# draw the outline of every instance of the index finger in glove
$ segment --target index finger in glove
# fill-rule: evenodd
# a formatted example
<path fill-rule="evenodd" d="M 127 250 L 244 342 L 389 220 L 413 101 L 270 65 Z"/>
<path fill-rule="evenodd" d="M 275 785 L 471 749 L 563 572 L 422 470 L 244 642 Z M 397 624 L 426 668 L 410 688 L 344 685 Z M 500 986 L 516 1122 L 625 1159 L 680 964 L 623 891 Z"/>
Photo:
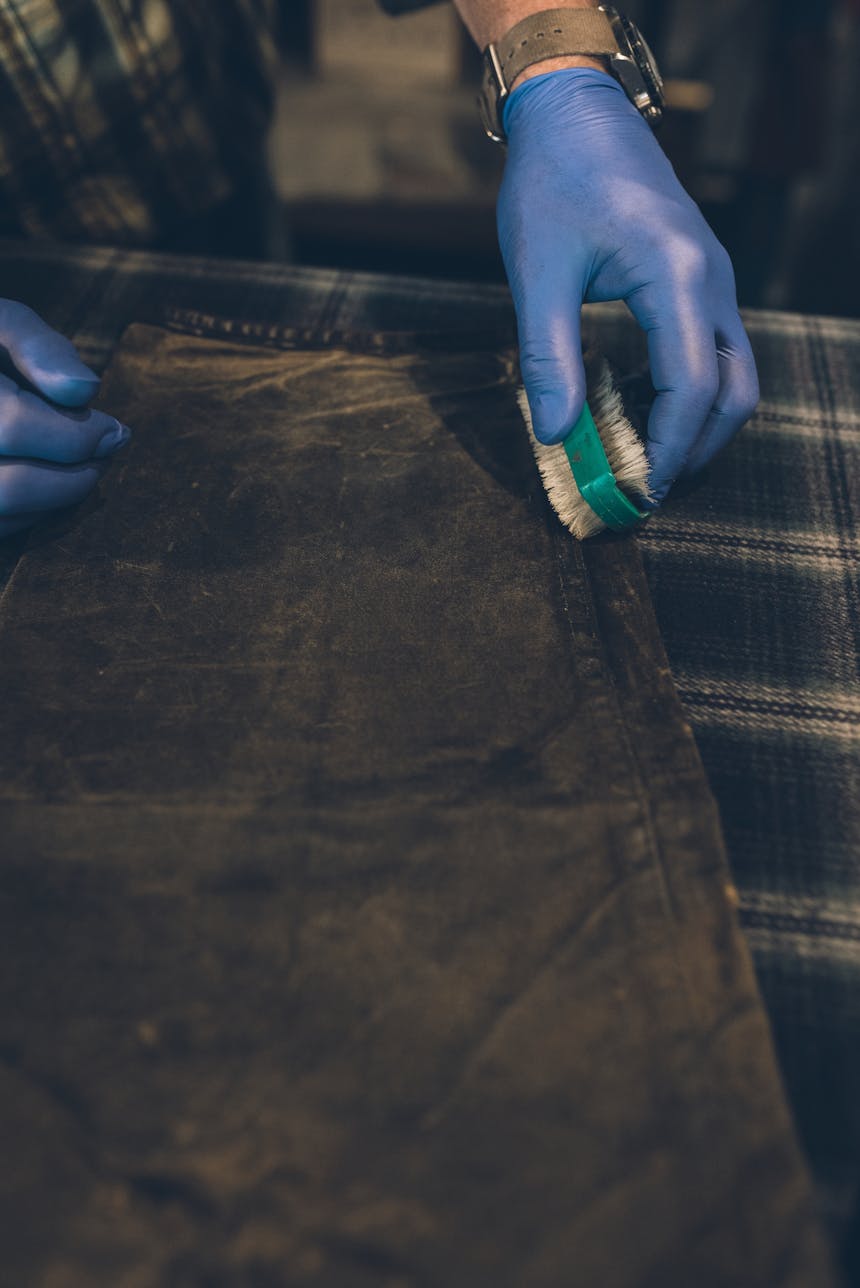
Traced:
<path fill-rule="evenodd" d="M 95 396 L 99 387 L 99 377 L 82 362 L 71 342 L 51 327 L 29 307 L 17 301 L 2 299 L 0 303 L 0 342 L 7 350 L 17 370 L 45 396 L 64 405 L 74 407 L 83 406 Z"/>
<path fill-rule="evenodd" d="M 100 458 L 108 455 L 122 445 L 131 433 L 114 418 L 101 411 L 93 410 L 74 412 L 52 407 L 36 394 L 21 390 L 9 378 L 0 376 L 0 456 L 26 457 L 66 464 L 82 462 L 94 457 Z"/>
<path fill-rule="evenodd" d="M 542 444 L 553 444 L 563 440 L 578 419 L 586 397 L 586 379 L 583 365 L 580 320 L 582 290 L 576 291 L 575 282 L 566 274 L 557 271 L 551 274 L 535 272 L 527 290 L 520 289 L 516 279 L 513 293 L 517 314 L 521 372 L 531 412 L 535 436 Z"/>
<path fill-rule="evenodd" d="M 650 286 L 639 289 L 627 298 L 628 307 L 647 335 L 652 384 L 657 392 L 649 417 L 647 453 L 651 466 L 649 489 L 656 502 L 663 499 L 682 470 L 707 420 L 719 390 L 719 375 L 714 330 L 702 302 L 692 293 L 675 294 L 656 290 Z"/>

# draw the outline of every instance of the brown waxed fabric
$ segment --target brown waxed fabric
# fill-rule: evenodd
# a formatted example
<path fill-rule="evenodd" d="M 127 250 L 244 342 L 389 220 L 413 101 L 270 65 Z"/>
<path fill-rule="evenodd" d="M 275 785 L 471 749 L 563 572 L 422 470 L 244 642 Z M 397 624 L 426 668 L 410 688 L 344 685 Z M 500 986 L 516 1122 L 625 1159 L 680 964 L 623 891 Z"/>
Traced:
<path fill-rule="evenodd" d="M 137 431 L 133 444 L 86 513 L 32 542 L 0 606 L 0 847 L 0 1136 L 3 1146 L 0 1210 L 4 1271 L 16 1288 L 240 1288 L 586 1288 L 821 1288 L 834 1283 L 779 1083 L 762 1008 L 737 924 L 715 809 L 662 652 L 634 540 L 574 543 L 550 514 L 516 407 L 508 354 L 286 352 L 132 327 L 111 366 L 101 401 Z"/>

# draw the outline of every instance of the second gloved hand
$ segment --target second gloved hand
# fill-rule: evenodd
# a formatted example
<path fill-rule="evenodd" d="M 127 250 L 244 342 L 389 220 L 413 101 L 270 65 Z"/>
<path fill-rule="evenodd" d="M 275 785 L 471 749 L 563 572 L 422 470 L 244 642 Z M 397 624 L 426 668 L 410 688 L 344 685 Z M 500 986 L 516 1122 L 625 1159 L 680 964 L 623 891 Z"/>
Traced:
<path fill-rule="evenodd" d="M 732 267 L 727 254 L 682 186 L 646 122 L 613 78 L 597 69 L 573 68 L 532 77 L 514 90 L 504 110 L 509 152 L 498 203 L 499 240 L 518 317 L 521 370 L 537 437 L 546 444 L 561 441 L 575 424 L 585 399 L 585 377 L 581 359 L 580 312 L 583 301 L 624 300 L 647 335 L 652 380 L 657 393 L 649 419 L 647 451 L 651 467 L 650 486 L 656 500 L 662 500 L 679 474 L 697 472 L 740 428 L 759 400 L 755 364 L 738 312 Z"/>
<path fill-rule="evenodd" d="M 0 300 L 0 344 L 7 352 L 18 373 L 27 380 L 35 392 L 21 388 L 15 380 L 0 374 L 0 538 L 25 528 L 52 511 L 73 505 L 83 500 L 101 478 L 113 454 L 128 441 L 131 432 L 108 414 L 85 407 L 98 391 L 99 378 L 81 362 L 72 344 L 49 326 L 27 306 L 12 300 Z"/>

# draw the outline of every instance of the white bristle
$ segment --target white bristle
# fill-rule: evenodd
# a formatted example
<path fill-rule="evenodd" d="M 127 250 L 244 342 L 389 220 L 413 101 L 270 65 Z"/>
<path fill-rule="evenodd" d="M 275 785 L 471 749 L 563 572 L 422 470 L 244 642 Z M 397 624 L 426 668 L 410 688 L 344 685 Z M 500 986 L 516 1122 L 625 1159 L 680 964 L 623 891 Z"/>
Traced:
<path fill-rule="evenodd" d="M 642 442 L 625 414 L 621 397 L 616 387 L 607 360 L 601 359 L 589 373 L 587 397 L 592 414 L 616 481 L 623 491 L 649 496 L 647 484 L 649 467 Z M 518 402 L 525 421 L 540 474 L 551 503 L 563 524 L 580 540 L 605 529 L 606 525 L 584 500 L 577 486 L 562 443 L 550 446 L 540 443 L 535 437 L 525 389 L 518 390 Z"/>

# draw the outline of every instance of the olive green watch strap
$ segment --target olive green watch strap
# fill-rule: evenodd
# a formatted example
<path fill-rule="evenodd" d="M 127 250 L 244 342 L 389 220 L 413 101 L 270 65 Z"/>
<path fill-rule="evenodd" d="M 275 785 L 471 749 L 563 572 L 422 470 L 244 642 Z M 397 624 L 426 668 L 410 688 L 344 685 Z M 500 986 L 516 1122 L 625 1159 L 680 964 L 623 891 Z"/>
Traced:
<path fill-rule="evenodd" d="M 552 9 L 531 15 L 519 22 L 494 44 L 497 64 L 502 74 L 501 81 L 508 90 L 523 70 L 535 63 L 552 58 L 570 55 L 614 55 L 619 53 L 619 46 L 609 19 L 601 10 L 594 8 L 582 9 Z"/>

